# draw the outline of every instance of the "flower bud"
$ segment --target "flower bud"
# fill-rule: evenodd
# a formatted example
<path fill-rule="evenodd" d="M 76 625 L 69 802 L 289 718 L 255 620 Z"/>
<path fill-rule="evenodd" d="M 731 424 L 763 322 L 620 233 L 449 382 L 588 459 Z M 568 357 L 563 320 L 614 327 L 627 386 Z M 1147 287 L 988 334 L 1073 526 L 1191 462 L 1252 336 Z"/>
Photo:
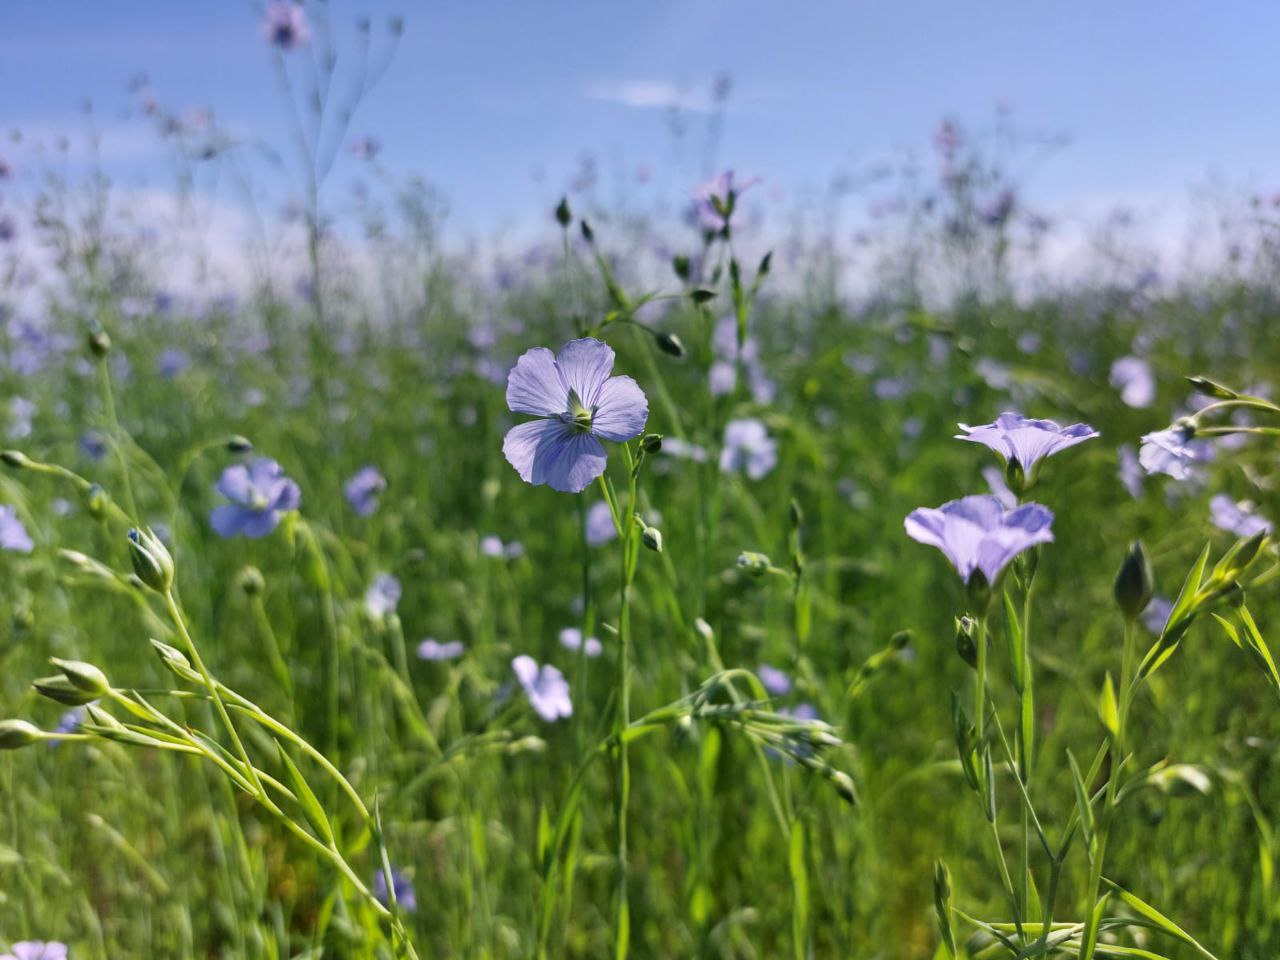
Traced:
<path fill-rule="evenodd" d="M 158 592 L 167 592 L 172 585 L 174 577 L 174 564 L 169 552 L 150 529 L 142 530 L 134 528 L 129 531 L 130 556 L 135 573 L 144 585 Z"/>
<path fill-rule="evenodd" d="M 555 209 L 555 219 L 562 228 L 567 228 L 570 224 L 572 220 L 572 216 L 567 196 L 563 196 Z"/>
<path fill-rule="evenodd" d="M 680 254 L 674 256 L 672 260 L 672 269 L 676 276 L 681 280 L 687 282 L 691 274 L 691 265 L 690 258 L 686 255 Z"/>
<path fill-rule="evenodd" d="M 842 771 L 832 769 L 827 777 L 841 798 L 851 805 L 856 805 L 858 801 L 854 783 L 850 776 Z"/>
<path fill-rule="evenodd" d="M 957 652 L 963 661 L 972 668 L 976 670 L 977 660 L 977 649 L 974 637 L 975 621 L 970 616 L 956 618 L 956 636 L 955 640 Z"/>
<path fill-rule="evenodd" d="M 243 454 L 251 452 L 254 448 L 253 443 L 247 438 L 241 435 L 233 435 L 226 440 L 225 449 L 232 454 Z"/>
<path fill-rule="evenodd" d="M 96 699 L 106 695 L 111 691 L 112 687 L 106 675 L 96 666 L 88 662 L 63 660 L 56 658 L 51 658 L 50 662 L 62 671 L 68 680 L 79 689 L 92 695 Z"/>
<path fill-rule="evenodd" d="M 242 569 L 237 578 L 239 587 L 246 596 L 253 597 L 261 595 L 265 588 L 265 581 L 262 573 L 257 567 L 250 565 Z"/>
<path fill-rule="evenodd" d="M 1114 586 L 1114 597 L 1125 619 L 1131 621 L 1137 618 L 1148 606 L 1154 594 L 1154 576 L 1151 566 L 1140 541 L 1134 541 L 1127 554 L 1117 575 Z"/>
<path fill-rule="evenodd" d="M 22 452 L 15 450 L 6 450 L 0 453 L 0 461 L 9 466 L 16 469 L 20 469 L 29 466 L 31 462 L 29 458 Z"/>
<path fill-rule="evenodd" d="M 664 353 L 677 358 L 683 357 L 687 352 L 680 338 L 675 334 L 663 331 L 654 333 L 656 344 Z"/>
<path fill-rule="evenodd" d="M 581 233 L 584 240 L 589 244 L 594 244 L 594 231 L 585 219 L 580 222 Z"/>
<path fill-rule="evenodd" d="M 100 485 L 95 483 L 87 490 L 87 500 L 86 505 L 88 513 L 95 519 L 101 520 L 106 516 L 109 499 L 105 491 Z"/>
<path fill-rule="evenodd" d="M 737 559 L 737 566 L 754 577 L 762 576 L 769 570 L 771 563 L 769 557 L 761 553 L 748 551 L 741 553 Z"/>
<path fill-rule="evenodd" d="M 1219 399 L 1234 399 L 1238 397 L 1237 393 L 1221 384 L 1202 376 L 1194 376 L 1185 378 L 1199 394 Z"/>
<path fill-rule="evenodd" d="M 82 689 L 64 675 L 59 675 L 34 680 L 32 685 L 36 691 L 47 698 L 64 705 L 73 707 L 84 705 L 98 699 L 98 695 Z"/>
<path fill-rule="evenodd" d="M 104 357 L 110 352 L 111 346 L 111 340 L 108 334 L 102 330 L 98 330 L 91 334 L 89 338 L 88 344 L 90 352 L 96 357 L 100 358 Z"/>
<path fill-rule="evenodd" d="M 901 630 L 894 633 L 891 637 L 889 643 L 892 649 L 897 650 L 902 650 L 906 648 L 910 642 L 913 635 L 911 630 Z"/>
<path fill-rule="evenodd" d="M 0 750 L 12 750 L 21 748 L 48 739 L 43 731 L 26 721 L 18 719 L 0 720 Z"/>
<path fill-rule="evenodd" d="M 655 433 L 650 433 L 643 436 L 641 443 L 641 447 L 646 454 L 655 454 L 661 451 L 662 447 L 663 435 Z"/>
<path fill-rule="evenodd" d="M 663 549 L 663 540 L 661 531 L 654 527 L 650 526 L 645 526 L 642 530 L 641 535 L 642 541 L 647 548 L 657 553 L 662 553 Z"/>

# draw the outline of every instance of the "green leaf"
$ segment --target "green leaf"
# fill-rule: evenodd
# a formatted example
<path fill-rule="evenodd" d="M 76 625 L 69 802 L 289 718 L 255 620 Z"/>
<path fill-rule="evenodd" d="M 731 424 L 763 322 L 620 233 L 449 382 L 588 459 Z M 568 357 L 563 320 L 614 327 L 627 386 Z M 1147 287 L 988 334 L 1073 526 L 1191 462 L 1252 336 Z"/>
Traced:
<path fill-rule="evenodd" d="M 1092 848 L 1095 822 L 1094 815 L 1090 801 L 1088 790 L 1083 780 L 1077 763 L 1072 752 L 1068 749 L 1067 754 L 1073 781 L 1082 832 L 1087 846 Z"/>
<path fill-rule="evenodd" d="M 1178 597 L 1175 601 L 1160 637 L 1145 655 L 1137 673 L 1138 680 L 1153 674 L 1173 653 L 1192 622 L 1199 591 L 1210 550 L 1210 544 L 1206 543 L 1196 562 L 1188 573 Z"/>
<path fill-rule="evenodd" d="M 789 856 L 789 866 L 793 892 L 793 905 L 792 918 L 794 954 L 797 960 L 805 960 L 807 953 L 810 893 L 806 854 L 806 842 L 807 832 L 803 820 L 797 820 L 792 825 L 791 830 Z"/>
<path fill-rule="evenodd" d="M 1153 923 L 1155 927 L 1191 947 L 1208 960 L 1218 960 L 1215 956 L 1184 930 L 1152 906 L 1104 876 L 1103 881 L 1109 885 L 1122 901 L 1137 913 Z"/>
<path fill-rule="evenodd" d="M 1119 721 L 1117 700 L 1111 676 L 1108 671 L 1105 679 L 1099 703 L 1099 714 L 1104 726 L 1113 738 L 1118 735 L 1119 727 Z"/>
<path fill-rule="evenodd" d="M 1008 591 L 1004 591 L 1003 596 L 1006 630 L 1008 637 L 1012 676 L 1015 689 L 1018 693 L 1022 692 L 1026 683 L 1026 668 L 1027 664 L 1025 634 L 1016 609 Z"/>
<path fill-rule="evenodd" d="M 934 890 L 935 894 L 935 909 L 942 939 L 942 945 L 946 951 L 946 955 L 954 959 L 957 955 L 953 927 L 952 889 L 949 869 L 943 861 L 939 860 L 935 862 Z"/>
<path fill-rule="evenodd" d="M 290 787 L 293 791 L 304 815 L 321 840 L 331 847 L 335 843 L 332 827 L 322 805 L 283 746 L 279 741 L 275 741 L 279 756 L 287 776 Z"/>

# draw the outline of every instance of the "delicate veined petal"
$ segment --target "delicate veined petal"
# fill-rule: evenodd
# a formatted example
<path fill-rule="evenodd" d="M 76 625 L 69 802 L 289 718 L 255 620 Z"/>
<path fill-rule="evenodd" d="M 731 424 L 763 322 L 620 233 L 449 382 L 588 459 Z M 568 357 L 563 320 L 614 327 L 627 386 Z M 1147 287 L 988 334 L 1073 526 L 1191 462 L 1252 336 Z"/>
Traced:
<path fill-rule="evenodd" d="M 238 535 L 242 530 L 248 518 L 252 516 L 252 512 L 237 504 L 224 504 L 213 509 L 210 515 L 210 521 L 213 528 L 219 535 L 228 538 Z"/>
<path fill-rule="evenodd" d="M 606 343 L 592 338 L 584 338 L 571 341 L 562 348 L 555 361 L 568 388 L 576 393 L 583 405 L 590 409 L 598 403 L 601 389 L 609 378 L 615 362 L 615 352 Z"/>
<path fill-rule="evenodd" d="M 225 469 L 216 484 L 217 491 L 233 502 L 242 504 L 246 503 L 251 499 L 253 492 L 253 485 L 248 467 L 242 464 L 235 464 Z"/>
<path fill-rule="evenodd" d="M 268 501 L 271 509 L 275 511 L 287 512 L 298 509 L 301 502 L 301 494 L 300 489 L 294 481 L 284 477 L 274 481 L 268 496 Z"/>
<path fill-rule="evenodd" d="M 607 379 L 598 390 L 591 428 L 592 434 L 614 442 L 623 442 L 639 436 L 643 430 L 648 417 L 648 405 L 646 396 L 636 382 L 629 376 L 618 376 Z"/>
<path fill-rule="evenodd" d="M 526 351 L 518 360 L 508 375 L 506 397 L 509 408 L 513 411 L 548 417 L 557 417 L 568 410 L 568 394 L 569 388 L 552 352 L 548 348 L 538 347 Z"/>
<path fill-rule="evenodd" d="M 573 426 L 556 420 L 535 420 L 512 428 L 504 439 L 503 454 L 525 482 L 548 485 L 561 492 L 579 492 L 604 472 L 607 460 L 605 453 L 597 439 Z"/>

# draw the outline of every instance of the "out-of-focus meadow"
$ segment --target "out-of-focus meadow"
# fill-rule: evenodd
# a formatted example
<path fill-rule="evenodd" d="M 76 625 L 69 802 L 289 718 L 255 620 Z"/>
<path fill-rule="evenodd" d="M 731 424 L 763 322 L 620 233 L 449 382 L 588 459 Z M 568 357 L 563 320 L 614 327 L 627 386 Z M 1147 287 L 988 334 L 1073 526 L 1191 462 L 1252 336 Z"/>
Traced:
<path fill-rule="evenodd" d="M 492 245 L 451 234 L 447 197 L 427 181 L 382 166 L 396 129 L 366 135 L 352 117 L 378 94 L 408 22 L 276 1 L 236 20 L 278 74 L 278 140 L 249 138 L 138 76 L 118 98 L 164 153 L 171 179 L 163 218 L 118 185 L 94 157 L 100 103 L 67 142 L 14 128 L 0 149 L 0 674 L 0 720 L 0 783 L 0 950 L 15 958 L 224 957 L 1275 957 L 1280 950 L 1280 892 L 1275 887 L 1279 676 L 1265 644 L 1280 618 L 1269 518 L 1280 515 L 1274 387 L 1280 374 L 1276 201 L 1222 187 L 1200 213 L 1220 242 L 1172 269 L 1122 210 L 1091 222 L 1064 256 L 1061 222 L 1039 210 L 1019 173 L 1069 148 L 1004 108 L 922 129 L 912 155 L 836 178 L 824 192 L 795 204 L 720 148 L 734 85 L 724 76 L 672 114 L 671 141 L 717 165 L 659 195 L 641 188 L 675 179 L 659 165 L 628 168 L 617 196 L 589 159 L 561 184 L 538 181 L 540 215 Z M 1003 411 L 1089 426 L 1039 461 L 1012 442 Z M 239 204 L 232 250 L 203 199 L 214 186 Z M 914 514 L 972 494 L 996 521 Z M 293 188 L 271 209 L 253 179 L 285 171 Z M 1051 512 L 1052 543 L 1025 518 L 1031 501 Z M 1061 438 L 1057 425 L 1022 424 L 1024 436 Z M 996 426 L 964 443 L 960 424 Z M 836 211 L 864 207 L 855 230 Z"/>

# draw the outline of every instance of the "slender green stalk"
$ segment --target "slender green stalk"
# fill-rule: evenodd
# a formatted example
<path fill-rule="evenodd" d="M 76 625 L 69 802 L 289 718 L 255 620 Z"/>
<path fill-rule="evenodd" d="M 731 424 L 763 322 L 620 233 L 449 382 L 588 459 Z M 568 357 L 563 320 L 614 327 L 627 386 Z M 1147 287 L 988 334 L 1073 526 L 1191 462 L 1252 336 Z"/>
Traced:
<path fill-rule="evenodd" d="M 614 951 L 615 960 L 625 960 L 629 949 L 628 845 L 628 814 L 630 787 L 629 749 L 624 734 L 630 722 L 630 594 L 636 566 L 636 528 L 633 517 L 636 506 L 637 470 L 629 445 L 624 443 L 622 447 L 628 474 L 628 496 L 625 515 L 619 514 L 622 558 L 618 634 L 619 638 L 617 692 L 618 702 L 615 726 L 617 766 L 617 777 L 615 802 L 617 870 L 614 921 L 615 944 Z"/>

